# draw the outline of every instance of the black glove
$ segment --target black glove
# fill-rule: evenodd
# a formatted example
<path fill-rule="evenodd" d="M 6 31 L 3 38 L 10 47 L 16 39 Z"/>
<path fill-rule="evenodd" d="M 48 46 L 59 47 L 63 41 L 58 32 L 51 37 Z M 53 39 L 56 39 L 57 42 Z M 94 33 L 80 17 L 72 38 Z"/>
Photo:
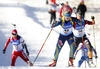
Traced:
<path fill-rule="evenodd" d="M 3 53 L 4 55 L 6 50 L 4 49 L 3 49 Z"/>
<path fill-rule="evenodd" d="M 98 57 L 99 56 L 95 56 L 96 60 Z"/>
<path fill-rule="evenodd" d="M 91 16 L 91 19 L 95 19 L 95 17 L 93 16 Z"/>
<path fill-rule="evenodd" d="M 27 50 L 26 55 L 29 56 L 29 52 Z"/>
<path fill-rule="evenodd" d="M 77 8 L 75 7 L 73 7 L 73 10 Z"/>
<path fill-rule="evenodd" d="M 48 4 L 48 0 L 46 0 L 46 4 Z"/>
<path fill-rule="evenodd" d="M 62 7 L 64 4 L 65 3 L 61 3 Z"/>
<path fill-rule="evenodd" d="M 54 25 L 58 22 L 56 21 L 54 21 L 53 24 Z"/>

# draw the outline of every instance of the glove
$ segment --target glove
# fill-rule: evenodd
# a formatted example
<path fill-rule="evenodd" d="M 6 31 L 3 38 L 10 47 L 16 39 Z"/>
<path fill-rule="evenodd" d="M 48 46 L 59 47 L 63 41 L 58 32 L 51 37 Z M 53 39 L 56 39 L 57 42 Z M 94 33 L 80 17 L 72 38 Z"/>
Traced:
<path fill-rule="evenodd" d="M 95 58 L 97 59 L 98 57 L 96 54 Z"/>
<path fill-rule="evenodd" d="M 76 9 L 76 7 L 73 7 L 73 9 Z"/>
<path fill-rule="evenodd" d="M 4 49 L 3 49 L 3 53 L 4 55 L 6 50 Z"/>
<path fill-rule="evenodd" d="M 53 24 L 54 25 L 58 22 L 56 21 L 54 21 Z"/>
<path fill-rule="evenodd" d="M 61 3 L 62 7 L 64 4 L 65 3 Z"/>
<path fill-rule="evenodd" d="M 29 52 L 27 50 L 26 55 L 29 56 Z"/>
<path fill-rule="evenodd" d="M 93 16 L 91 16 L 91 19 L 95 19 L 95 17 Z"/>

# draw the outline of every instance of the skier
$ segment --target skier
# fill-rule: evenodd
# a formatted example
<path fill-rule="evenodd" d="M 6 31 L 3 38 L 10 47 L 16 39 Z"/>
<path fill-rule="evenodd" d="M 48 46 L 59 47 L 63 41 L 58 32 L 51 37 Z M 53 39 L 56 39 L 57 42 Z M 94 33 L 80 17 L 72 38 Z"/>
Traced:
<path fill-rule="evenodd" d="M 80 67 L 84 60 L 86 60 L 88 64 L 89 67 L 91 67 L 89 64 L 89 63 L 88 50 L 86 46 L 83 47 L 83 44 L 81 42 L 80 44 L 75 52 L 74 57 L 75 58 L 79 50 L 81 50 L 82 55 L 81 53 L 82 56 L 78 63 L 78 67 Z M 92 51 L 93 50 L 95 54 L 95 58 L 97 58 L 97 54 L 96 50 L 92 47 Z M 83 50 L 83 48 L 84 48 L 84 49 Z M 85 51 L 85 52 L 84 53 L 84 51 Z M 94 66 L 95 68 L 95 65 Z"/>
<path fill-rule="evenodd" d="M 89 63 L 91 67 L 95 65 L 94 64 L 92 60 L 92 46 L 89 40 L 86 36 L 85 31 L 85 26 L 86 24 L 91 25 L 96 24 L 91 22 L 92 21 L 84 20 L 84 18 L 80 15 L 82 14 L 78 14 L 78 17 L 77 18 L 82 22 L 80 23 L 75 22 L 74 27 L 73 33 L 75 38 L 75 50 L 76 50 L 80 42 L 81 43 L 82 43 L 88 48 L 89 52 L 88 50 L 89 59 Z M 93 18 L 94 18 L 94 17 L 93 16 Z M 88 44 L 87 45 L 87 43 L 88 43 Z"/>
<path fill-rule="evenodd" d="M 60 5 L 56 4 L 56 0 L 51 0 L 50 7 L 49 8 L 49 12 L 51 16 L 50 19 L 50 23 L 51 25 L 53 20 L 56 21 L 56 12 L 57 6 L 58 6 Z"/>
<path fill-rule="evenodd" d="M 46 4 L 48 4 L 48 0 L 46 0 Z"/>
<path fill-rule="evenodd" d="M 63 15 L 62 15 L 64 11 L 68 11 L 67 10 L 71 11 L 71 15 L 72 13 L 72 9 L 69 5 L 67 0 L 65 4 L 61 3 L 63 4 L 61 4 L 62 6 L 59 11 L 59 15 L 60 19 Z"/>
<path fill-rule="evenodd" d="M 71 17 L 71 12 L 70 11 L 66 11 L 65 10 L 64 15 L 60 20 L 61 21 L 53 22 L 55 23 L 51 26 L 55 25 L 53 26 L 55 27 L 59 25 L 62 27 L 61 30 L 57 43 L 56 48 L 54 55 L 54 58 L 52 63 L 48 65 L 54 67 L 54 65 L 55 67 L 58 59 L 58 57 L 60 52 L 66 40 L 67 40 L 68 43 L 70 47 L 70 52 L 68 65 L 71 66 L 73 66 L 73 57 L 75 50 L 75 45 L 73 37 L 73 29 L 72 31 L 73 27 L 73 24 L 72 23 L 76 21 L 79 22 L 81 21 L 73 17 Z"/>
<path fill-rule="evenodd" d="M 28 65 L 33 66 L 33 65 L 29 60 L 28 58 L 29 54 L 26 44 L 22 37 L 18 35 L 17 30 L 15 29 L 13 30 L 12 31 L 12 35 L 13 36 L 9 37 L 8 41 L 7 41 L 4 49 L 3 50 L 3 54 L 5 54 L 6 50 L 7 47 L 9 43 L 11 43 L 13 47 L 12 58 L 11 66 L 15 66 L 15 62 L 18 56 L 22 58 Z M 27 49 L 26 50 L 26 54 L 24 53 L 23 48 Z"/>
<path fill-rule="evenodd" d="M 85 17 L 85 13 L 87 10 L 87 9 L 86 5 L 85 5 L 83 0 L 82 0 L 78 6 L 77 10 L 77 14 L 79 11 L 81 14 L 81 16 Z"/>

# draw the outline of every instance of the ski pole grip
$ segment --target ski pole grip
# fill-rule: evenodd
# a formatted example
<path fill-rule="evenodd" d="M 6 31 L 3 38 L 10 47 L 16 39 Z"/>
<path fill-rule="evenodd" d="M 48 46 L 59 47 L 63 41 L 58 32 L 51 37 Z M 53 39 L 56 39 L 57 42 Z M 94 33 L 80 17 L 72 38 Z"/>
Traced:
<path fill-rule="evenodd" d="M 95 25 L 95 19 L 94 21 L 95 17 L 93 16 L 91 16 L 92 21 Z"/>
<path fill-rule="evenodd" d="M 95 17 L 93 16 L 91 16 L 91 19 L 95 19 Z"/>

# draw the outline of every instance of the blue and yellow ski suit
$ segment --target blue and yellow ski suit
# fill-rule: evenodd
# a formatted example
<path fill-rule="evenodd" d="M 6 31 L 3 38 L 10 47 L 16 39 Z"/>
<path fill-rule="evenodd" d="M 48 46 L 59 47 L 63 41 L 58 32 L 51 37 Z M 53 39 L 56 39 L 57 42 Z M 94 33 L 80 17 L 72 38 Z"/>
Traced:
<path fill-rule="evenodd" d="M 69 21 L 67 21 L 63 18 L 61 18 L 58 22 L 57 20 L 57 24 L 53 27 L 55 27 L 59 25 L 61 26 L 61 29 L 59 37 L 57 42 L 56 49 L 54 55 L 54 60 L 57 61 L 59 54 L 66 40 L 67 40 L 68 43 L 70 47 L 70 51 L 69 58 L 73 58 L 73 57 L 75 50 L 75 45 L 73 37 L 73 22 L 75 22 L 79 23 L 81 21 L 73 17 L 71 17 Z"/>

